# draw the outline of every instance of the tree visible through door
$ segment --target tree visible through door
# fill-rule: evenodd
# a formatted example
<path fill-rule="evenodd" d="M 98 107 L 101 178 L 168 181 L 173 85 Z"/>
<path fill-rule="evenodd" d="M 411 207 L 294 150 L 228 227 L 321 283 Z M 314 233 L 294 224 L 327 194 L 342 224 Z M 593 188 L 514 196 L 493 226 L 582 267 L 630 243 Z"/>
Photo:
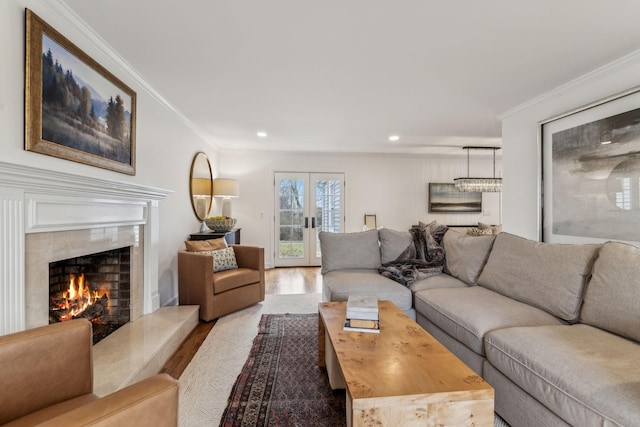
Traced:
<path fill-rule="evenodd" d="M 321 265 L 321 256 L 318 235 L 319 231 L 342 232 L 344 221 L 344 173 L 290 173 L 276 172 L 275 177 L 276 193 L 275 207 L 276 231 L 275 266 L 290 266 Z"/>

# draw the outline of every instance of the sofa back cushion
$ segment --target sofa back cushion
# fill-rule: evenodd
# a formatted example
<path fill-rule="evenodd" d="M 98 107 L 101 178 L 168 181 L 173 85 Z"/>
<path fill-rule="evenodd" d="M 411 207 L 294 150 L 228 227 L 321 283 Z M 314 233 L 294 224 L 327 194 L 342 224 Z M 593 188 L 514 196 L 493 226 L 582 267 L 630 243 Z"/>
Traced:
<path fill-rule="evenodd" d="M 577 322 L 585 284 L 592 269 L 593 263 L 601 244 L 560 244 L 536 242 L 507 233 L 501 233 L 496 238 L 486 264 L 478 280 L 478 284 L 514 299 L 535 306 L 569 322 Z"/>
<path fill-rule="evenodd" d="M 369 230 L 369 231 L 350 233 L 339 233 L 319 232 L 319 236 L 322 258 L 322 266 L 321 273 L 324 274 L 330 271 L 345 269 L 378 269 L 381 265 L 381 259 L 380 246 L 378 242 L 379 236 L 378 230 Z"/>
<path fill-rule="evenodd" d="M 445 252 L 445 271 L 452 276 L 457 278 L 470 285 L 475 285 L 486 262 L 492 247 L 495 238 L 493 235 L 485 236 L 471 236 L 452 230 L 448 230 L 445 234 L 443 240 L 443 244 Z"/>
<path fill-rule="evenodd" d="M 580 317 L 581 322 L 640 342 L 640 249 L 630 245 L 613 242 L 606 242 L 602 248 L 594 264 L 592 276 L 586 287 L 584 302 Z"/>
<path fill-rule="evenodd" d="M 409 246 L 413 244 L 413 238 L 410 232 L 405 231 L 405 232 L 382 228 L 379 232 L 381 259 L 382 264 L 395 261 Z"/>

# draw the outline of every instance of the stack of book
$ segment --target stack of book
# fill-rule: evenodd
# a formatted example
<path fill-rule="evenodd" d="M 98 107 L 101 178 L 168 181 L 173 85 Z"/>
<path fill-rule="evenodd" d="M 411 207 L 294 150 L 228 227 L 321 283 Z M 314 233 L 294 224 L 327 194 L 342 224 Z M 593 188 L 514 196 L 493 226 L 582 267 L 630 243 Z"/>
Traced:
<path fill-rule="evenodd" d="M 380 333 L 380 325 L 378 309 L 378 301 L 376 296 L 370 295 L 350 295 L 347 302 L 346 314 L 346 318 L 343 330 L 350 331 L 376 333 Z"/>

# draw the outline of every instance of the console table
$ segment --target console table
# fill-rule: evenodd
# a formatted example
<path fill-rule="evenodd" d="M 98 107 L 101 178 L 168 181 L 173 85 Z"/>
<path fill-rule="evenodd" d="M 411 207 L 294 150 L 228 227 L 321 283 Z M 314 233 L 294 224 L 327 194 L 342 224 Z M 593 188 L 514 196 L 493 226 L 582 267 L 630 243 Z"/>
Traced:
<path fill-rule="evenodd" d="M 224 237 L 228 244 L 240 244 L 240 234 L 241 228 L 236 228 L 229 231 L 211 231 L 201 232 L 190 234 L 190 240 L 206 240 L 219 238 Z"/>

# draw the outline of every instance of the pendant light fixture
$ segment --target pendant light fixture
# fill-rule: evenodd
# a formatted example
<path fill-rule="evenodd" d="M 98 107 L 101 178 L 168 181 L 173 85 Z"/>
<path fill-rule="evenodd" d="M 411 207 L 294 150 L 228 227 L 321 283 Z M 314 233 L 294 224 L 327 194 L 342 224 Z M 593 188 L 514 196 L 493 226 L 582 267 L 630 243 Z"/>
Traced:
<path fill-rule="evenodd" d="M 495 162 L 496 150 L 498 150 L 502 147 L 477 147 L 467 146 L 462 148 L 467 151 L 467 178 L 458 178 L 454 179 L 455 187 L 462 192 L 502 192 L 502 178 L 496 178 L 495 173 Z M 471 149 L 486 150 L 493 150 L 493 178 L 475 178 L 469 177 L 469 155 Z"/>

